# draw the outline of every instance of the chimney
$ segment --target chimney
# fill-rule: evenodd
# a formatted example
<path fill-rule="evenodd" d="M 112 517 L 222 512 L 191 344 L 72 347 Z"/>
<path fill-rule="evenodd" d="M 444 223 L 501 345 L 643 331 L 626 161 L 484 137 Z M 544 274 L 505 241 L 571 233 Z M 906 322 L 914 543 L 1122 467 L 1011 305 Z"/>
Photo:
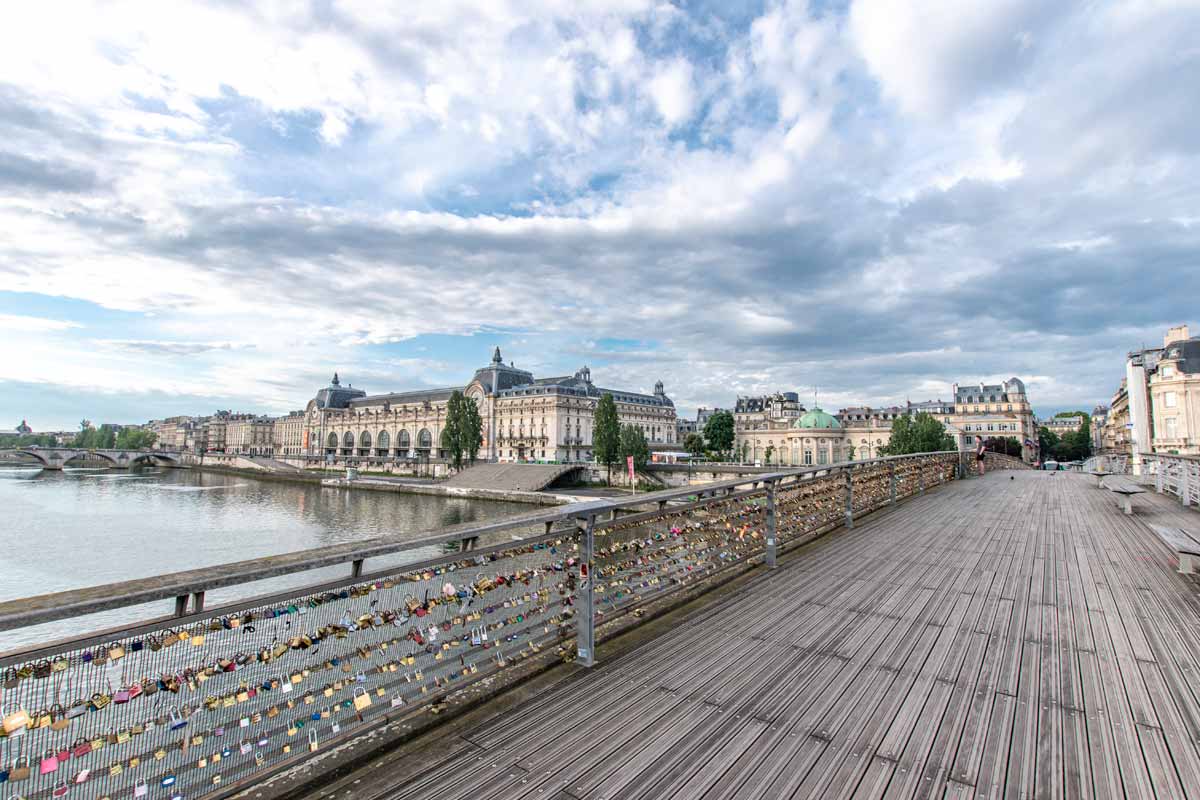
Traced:
<path fill-rule="evenodd" d="M 1163 346 L 1166 347 L 1174 342 L 1187 340 L 1189 337 L 1189 331 L 1188 327 L 1185 323 L 1184 325 L 1175 326 L 1168 329 L 1167 333 L 1164 337 Z"/>

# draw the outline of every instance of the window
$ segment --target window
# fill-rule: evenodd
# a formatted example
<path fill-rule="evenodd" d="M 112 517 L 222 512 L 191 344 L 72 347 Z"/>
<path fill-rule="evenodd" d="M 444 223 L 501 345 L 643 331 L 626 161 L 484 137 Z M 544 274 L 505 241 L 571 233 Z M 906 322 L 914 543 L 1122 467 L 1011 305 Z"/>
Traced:
<path fill-rule="evenodd" d="M 1169 365 L 1163 365 L 1160 370 L 1160 374 L 1162 378 L 1169 378 L 1174 377 L 1174 370 L 1173 366 Z"/>
<path fill-rule="evenodd" d="M 1166 408 L 1175 408 L 1177 404 L 1176 393 L 1172 391 L 1164 392 L 1164 404 Z"/>
<path fill-rule="evenodd" d="M 813 465 L 813 455 L 811 450 L 804 450 L 804 465 Z"/>
<path fill-rule="evenodd" d="M 1165 437 L 1169 439 L 1173 439 L 1177 438 L 1177 418 L 1173 417 L 1169 417 L 1164 420 L 1165 424 Z"/>

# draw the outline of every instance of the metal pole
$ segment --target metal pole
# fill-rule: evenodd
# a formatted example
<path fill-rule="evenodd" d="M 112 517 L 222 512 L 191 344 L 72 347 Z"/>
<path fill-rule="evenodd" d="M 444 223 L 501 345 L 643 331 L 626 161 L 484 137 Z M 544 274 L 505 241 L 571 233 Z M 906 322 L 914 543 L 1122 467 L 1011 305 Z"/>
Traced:
<path fill-rule="evenodd" d="M 590 668 L 595 664 L 594 650 L 595 640 L 594 587 L 591 577 L 594 546 L 594 532 L 595 515 L 591 513 L 581 534 L 580 545 L 580 580 L 576 592 L 576 600 L 575 607 L 577 623 L 577 664 Z"/>
<path fill-rule="evenodd" d="M 894 461 L 888 462 L 889 470 L 889 505 L 894 505 L 896 502 L 896 466 Z"/>
<path fill-rule="evenodd" d="M 924 470 L 925 466 L 922 460 L 917 460 L 918 467 L 917 471 L 918 475 L 919 492 L 923 493 L 925 489 Z"/>
<path fill-rule="evenodd" d="M 771 481 L 766 484 L 767 507 L 766 512 L 767 530 L 765 556 L 765 563 L 768 568 L 776 567 L 777 549 L 777 532 L 775 490 L 775 482 Z"/>
<path fill-rule="evenodd" d="M 847 469 L 846 474 L 845 526 L 846 528 L 851 529 L 854 527 L 853 520 L 853 479 L 851 470 Z"/>

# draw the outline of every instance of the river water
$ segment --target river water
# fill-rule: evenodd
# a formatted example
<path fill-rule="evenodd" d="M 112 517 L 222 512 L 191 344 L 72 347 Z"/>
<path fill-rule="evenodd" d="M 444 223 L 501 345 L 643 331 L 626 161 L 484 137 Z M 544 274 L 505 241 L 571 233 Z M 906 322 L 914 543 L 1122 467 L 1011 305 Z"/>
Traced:
<path fill-rule="evenodd" d="M 142 471 L 68 469 L 58 472 L 0 465 L 0 600 L 8 600 L 381 536 L 416 540 L 447 524 L 492 519 L 533 509 L 526 504 L 327 488 L 312 484 L 256 480 L 248 477 L 190 470 L 149 469 Z M 0 650 L 171 612 L 172 600 L 152 605 L 95 615 L 74 623 L 57 623 L 33 629 L 0 633 Z M 211 592 L 205 602 L 210 606 L 238 597 L 255 596 L 287 586 L 309 584 L 348 573 L 349 565 L 306 572 L 292 579 L 277 579 Z M 366 570 L 437 555 L 437 548 L 408 550 L 400 557 L 368 561 Z"/>

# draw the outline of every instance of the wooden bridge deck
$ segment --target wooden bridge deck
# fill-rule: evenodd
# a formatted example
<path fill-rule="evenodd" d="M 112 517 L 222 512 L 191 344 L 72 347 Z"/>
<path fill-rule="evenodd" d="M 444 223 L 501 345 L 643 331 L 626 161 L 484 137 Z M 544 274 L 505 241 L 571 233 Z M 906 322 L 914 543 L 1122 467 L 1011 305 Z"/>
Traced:
<path fill-rule="evenodd" d="M 1163 496 L 1141 495 L 1139 514 L 1127 518 L 1090 477 L 1065 473 L 1003 472 L 945 487 L 812 544 L 747 589 L 703 608 L 663 637 L 587 672 L 576 673 L 533 702 L 469 730 L 436 762 L 406 765 L 376 797 L 391 800 L 434 798 L 694 798 L 1021 797 L 1200 798 L 1200 596 L 1197 583 L 1174 572 L 1174 558 L 1146 526 L 1150 522 L 1198 525 L 1200 515 Z"/>

